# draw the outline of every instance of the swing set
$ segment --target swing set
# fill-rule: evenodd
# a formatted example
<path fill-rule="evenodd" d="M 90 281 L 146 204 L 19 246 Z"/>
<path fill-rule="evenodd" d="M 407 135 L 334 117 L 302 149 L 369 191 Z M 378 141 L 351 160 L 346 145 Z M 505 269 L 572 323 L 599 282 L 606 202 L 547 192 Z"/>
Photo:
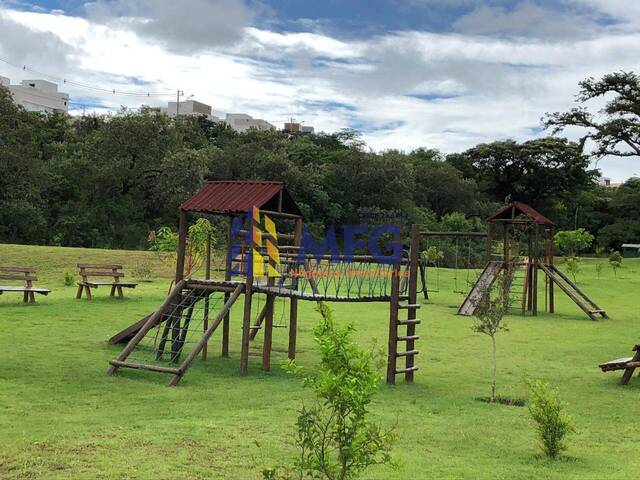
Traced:
<path fill-rule="evenodd" d="M 479 242 L 486 241 L 487 232 L 459 231 L 422 231 L 420 236 L 425 238 L 427 258 L 422 257 L 420 265 L 420 274 L 424 298 L 428 299 L 429 292 L 435 293 L 440 291 L 440 265 L 443 264 L 453 269 L 453 292 L 462 295 L 466 295 L 470 286 L 475 282 L 478 275 L 478 256 L 484 264 L 487 247 L 478 248 Z M 435 269 L 435 288 L 429 288 L 427 271 L 430 263 Z M 465 270 L 465 285 L 461 287 L 460 269 Z"/>

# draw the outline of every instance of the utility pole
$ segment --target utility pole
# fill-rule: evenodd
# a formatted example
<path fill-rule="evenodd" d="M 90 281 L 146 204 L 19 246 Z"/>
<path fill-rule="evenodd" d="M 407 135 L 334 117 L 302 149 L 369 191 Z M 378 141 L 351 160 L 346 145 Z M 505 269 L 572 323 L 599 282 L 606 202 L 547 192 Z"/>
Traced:
<path fill-rule="evenodd" d="M 176 111 L 176 118 L 179 114 L 179 109 L 180 101 L 180 97 L 184 95 L 184 91 L 180 90 L 177 90 L 177 94 Z"/>

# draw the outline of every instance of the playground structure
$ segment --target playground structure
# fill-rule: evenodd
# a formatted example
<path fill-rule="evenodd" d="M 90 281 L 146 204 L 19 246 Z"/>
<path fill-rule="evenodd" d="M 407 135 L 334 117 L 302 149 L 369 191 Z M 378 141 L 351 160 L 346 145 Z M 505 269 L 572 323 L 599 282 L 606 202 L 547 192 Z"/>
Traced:
<path fill-rule="evenodd" d="M 502 270 L 509 268 L 515 274 L 512 289 L 520 287 L 519 295 L 522 316 L 528 311 L 535 316 L 538 312 L 538 297 L 539 289 L 538 272 L 543 271 L 545 282 L 545 309 L 551 313 L 555 313 L 555 285 L 567 295 L 590 319 L 608 318 L 606 312 L 596 304 L 554 264 L 555 247 L 554 242 L 554 223 L 531 207 L 520 202 L 513 202 L 503 207 L 487 219 L 487 262 L 485 267 L 458 310 L 459 315 L 473 315 L 482 297 L 491 287 Z M 516 272 L 521 272 L 522 276 L 517 276 Z"/>
<path fill-rule="evenodd" d="M 254 339 L 258 330 L 263 330 L 262 369 L 267 372 L 270 368 L 274 327 L 288 327 L 288 358 L 295 359 L 299 301 L 328 302 L 389 302 L 389 329 L 386 383 L 395 384 L 397 374 L 403 374 L 407 382 L 412 382 L 416 369 L 415 358 L 418 354 L 416 327 L 419 323 L 417 295 L 420 231 L 417 225 L 412 226 L 409 253 L 391 262 L 381 262 L 379 257 L 371 255 L 321 255 L 305 252 L 301 243 L 303 231 L 303 216 L 283 184 L 279 182 L 240 181 L 209 182 L 198 192 L 180 206 L 179 241 L 174 289 L 156 311 L 112 337 L 111 343 L 127 343 L 120 355 L 110 362 L 108 373 L 113 374 L 122 367 L 171 374 L 170 386 L 177 385 L 198 355 L 207 356 L 208 342 L 221 324 L 222 356 L 229 356 L 230 311 L 242 297 L 242 336 L 240 352 L 240 373 L 245 376 L 249 371 L 250 342 Z M 205 263 L 205 279 L 185 278 L 184 274 L 189 214 L 228 216 L 227 257 L 223 279 L 211 280 L 210 275 L 211 258 L 209 246 Z M 274 322 L 276 300 L 289 302 L 288 322 L 284 323 L 284 309 L 278 324 Z M 263 296 L 265 304 L 254 313 L 251 306 L 258 306 Z M 399 228 L 392 241 L 401 243 Z M 252 211 L 249 222 L 238 220 Z M 404 366 L 397 366 L 404 358 Z"/>
<path fill-rule="evenodd" d="M 230 314 L 232 307 L 242 298 L 242 337 L 240 351 L 240 373 L 247 376 L 249 368 L 250 345 L 259 330 L 263 330 L 262 370 L 270 371 L 274 328 L 288 328 L 288 359 L 295 359 L 299 301 L 327 302 L 384 302 L 389 304 L 389 323 L 386 382 L 395 385 L 397 375 L 402 374 L 408 383 L 413 382 L 416 366 L 418 313 L 418 275 L 424 264 L 420 257 L 422 239 L 435 237 L 460 238 L 480 238 L 486 240 L 486 264 L 457 312 L 462 315 L 472 315 L 503 269 L 522 269 L 521 309 L 536 315 L 538 310 L 538 270 L 546 275 L 545 299 L 548 311 L 554 313 L 554 285 L 559 286 L 592 320 L 607 315 L 554 265 L 553 223 L 530 207 L 518 202 L 507 205 L 487 219 L 487 232 L 422 232 L 417 224 L 411 226 L 407 250 L 390 261 L 381 261 L 379 256 L 358 254 L 340 255 L 305 251 L 303 243 L 303 216 L 282 182 L 208 182 L 202 189 L 180 206 L 179 239 L 174 288 L 157 310 L 112 337 L 111 343 L 127 343 L 118 357 L 110 362 L 108 373 L 113 374 L 120 368 L 139 369 L 171 374 L 169 385 L 176 386 L 199 354 L 206 360 L 209 340 L 222 324 L 222 356 L 229 357 Z M 227 253 L 223 279 L 211 279 L 211 240 L 207 249 L 204 278 L 184 278 L 189 214 L 228 216 Z M 391 241 L 400 246 L 403 238 L 398 226 Z M 274 322 L 277 301 L 284 306 L 278 323 Z M 494 241 L 496 229 L 501 229 L 502 236 Z M 289 301 L 288 316 L 285 307 L 285 301 Z"/>

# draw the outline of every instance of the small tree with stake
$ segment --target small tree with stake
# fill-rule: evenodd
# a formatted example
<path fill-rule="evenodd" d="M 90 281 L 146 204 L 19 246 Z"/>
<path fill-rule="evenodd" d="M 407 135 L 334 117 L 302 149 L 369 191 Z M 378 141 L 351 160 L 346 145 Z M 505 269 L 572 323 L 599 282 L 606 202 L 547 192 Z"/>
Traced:
<path fill-rule="evenodd" d="M 475 320 L 473 328 L 475 332 L 484 334 L 490 337 L 492 344 L 492 382 L 491 395 L 489 399 L 492 403 L 496 401 L 497 369 L 497 346 L 496 337 L 499 332 L 508 330 L 502 322 L 503 318 L 508 312 L 511 305 L 510 291 L 513 280 L 513 265 L 507 265 L 492 285 L 487 285 L 481 295 L 476 305 L 474 316 Z"/>
<path fill-rule="evenodd" d="M 378 356 L 375 350 L 361 350 L 351 338 L 353 326 L 339 327 L 335 325 L 331 310 L 323 303 L 317 308 L 323 317 L 315 329 L 315 338 L 320 348 L 321 361 L 316 374 L 304 377 L 304 385 L 312 388 L 317 396 L 317 402 L 311 407 L 303 406 L 298 417 L 296 443 L 299 450 L 299 456 L 290 472 L 283 473 L 271 468 L 263 470 L 263 477 L 267 480 L 319 479 L 330 480 L 344 480 L 357 478 L 369 467 L 391 462 L 389 451 L 397 436 L 390 431 L 386 431 L 369 419 L 368 407 L 382 377 L 374 366 Z M 293 361 L 287 367 L 293 373 L 301 370 Z"/>
<path fill-rule="evenodd" d="M 622 265 L 623 257 L 620 252 L 616 251 L 612 251 L 610 255 L 609 256 L 609 262 L 614 272 L 614 276 L 617 277 L 617 271 Z"/>

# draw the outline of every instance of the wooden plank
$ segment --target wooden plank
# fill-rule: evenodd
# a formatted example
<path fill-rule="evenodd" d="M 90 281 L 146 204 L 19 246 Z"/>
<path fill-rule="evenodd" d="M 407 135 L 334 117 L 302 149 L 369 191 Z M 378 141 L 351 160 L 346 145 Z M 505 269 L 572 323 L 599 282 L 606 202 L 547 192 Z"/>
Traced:
<path fill-rule="evenodd" d="M 552 270 L 548 267 L 544 265 L 541 265 L 541 268 L 554 283 L 580 308 L 593 320 L 597 322 L 597 318 L 590 311 L 589 306 L 584 303 L 581 298 L 575 295 L 571 290 L 555 273 L 557 269 Z"/>
<path fill-rule="evenodd" d="M 36 271 L 34 268 L 18 267 L 0 267 L 0 272 L 14 273 L 36 273 Z"/>
<path fill-rule="evenodd" d="M 127 363 L 122 361 L 112 360 L 108 362 L 114 367 L 119 368 L 139 369 L 151 371 L 161 373 L 165 373 L 172 374 L 176 375 L 181 373 L 181 370 L 178 368 L 165 367 L 153 365 L 140 364 L 136 363 Z"/>
<path fill-rule="evenodd" d="M 453 236 L 482 237 L 488 237 L 488 232 L 456 231 L 420 231 L 420 235 L 425 236 Z"/>
<path fill-rule="evenodd" d="M 92 268 L 95 269 L 121 269 L 124 267 L 120 264 L 104 264 L 82 263 L 78 263 L 77 266 L 80 269 Z"/>
<path fill-rule="evenodd" d="M 16 275 L 8 274 L 0 274 L 0 280 L 9 280 L 30 281 L 37 281 L 37 277 L 35 276 L 23 274 L 14 274 Z"/>
<path fill-rule="evenodd" d="M 30 287 L 12 286 L 0 286 L 0 291 L 13 292 L 31 292 L 46 295 L 51 292 L 51 290 L 42 288 L 33 287 L 29 288 Z"/>
<path fill-rule="evenodd" d="M 107 277 L 120 278 L 125 277 L 125 274 L 121 272 L 103 271 L 84 271 L 83 273 L 82 271 L 82 276 L 91 277 Z"/>
<path fill-rule="evenodd" d="M 145 323 L 152 314 L 149 314 L 144 317 L 138 321 L 122 330 L 111 337 L 108 341 L 109 344 L 115 344 L 127 342 L 135 336 L 136 332 L 140 330 Z"/>

